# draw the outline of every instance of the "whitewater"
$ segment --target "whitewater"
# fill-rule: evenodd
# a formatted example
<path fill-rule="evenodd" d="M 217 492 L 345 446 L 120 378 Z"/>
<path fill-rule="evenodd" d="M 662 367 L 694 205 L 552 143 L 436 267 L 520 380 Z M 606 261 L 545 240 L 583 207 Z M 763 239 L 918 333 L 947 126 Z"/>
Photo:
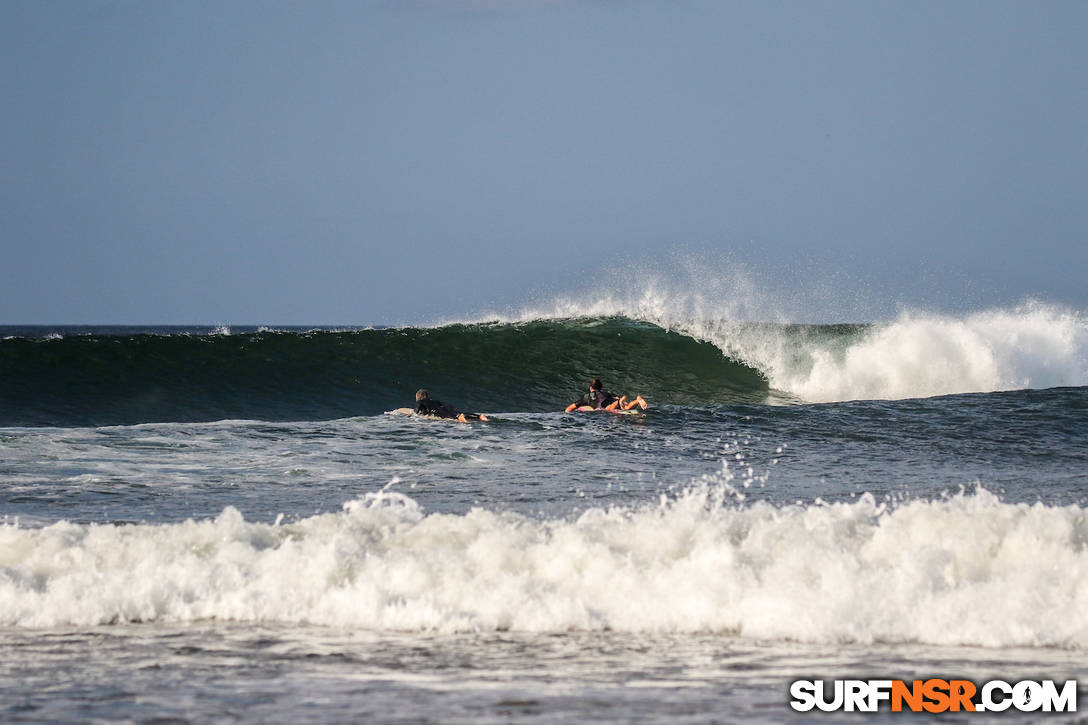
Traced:
<path fill-rule="evenodd" d="M 914 502 L 889 510 L 867 494 L 853 504 L 730 507 L 708 500 L 721 492 L 707 483 L 674 499 L 640 509 L 589 509 L 572 520 L 537 520 L 476 508 L 464 515 L 423 514 L 418 504 L 403 494 L 380 492 L 344 504 L 344 512 L 317 515 L 287 525 L 250 523 L 232 506 L 213 519 L 152 527 L 56 524 L 40 529 L 2 528 L 6 578 L 0 625 L 28 627 L 89 626 L 134 622 L 186 623 L 213 620 L 318 624 L 353 629 L 436 632 L 558 631 L 689 632 L 831 644 L 838 642 L 1084 648 L 1088 643 L 1088 517 L 1082 507 L 1004 504 L 984 489 L 935 502 Z"/>
<path fill-rule="evenodd" d="M 772 387 L 808 402 L 918 398 L 961 393 L 1088 385 L 1088 320 L 1080 311 L 1031 299 L 1015 306 L 958 315 L 942 314 L 905 309 L 891 322 L 862 325 L 801 325 L 780 321 L 774 324 L 747 321 L 752 315 L 767 314 L 756 295 L 741 278 L 733 279 L 734 298 L 739 288 L 747 302 L 725 305 L 702 294 L 684 293 L 658 282 L 649 284 L 640 295 L 566 299 L 512 316 L 492 315 L 496 319 L 525 322 L 535 319 L 607 318 L 615 316 L 645 321 L 714 345 L 724 355 L 755 368 Z"/>
<path fill-rule="evenodd" d="M 1042 302 L 956 314 L 905 309 L 887 321 L 824 323 L 777 317 L 752 293 L 748 310 L 650 286 L 636 295 L 558 300 L 529 309 L 420 326 L 311 328 L 241 326 L 110 328 L 0 328 L 0 717 L 17 722 L 511 722 L 780 722 L 806 719 L 786 705 L 792 680 L 842 677 L 1064 679 L 1088 680 L 1088 327 L 1084 312 Z M 617 392 L 645 394 L 652 406 L 643 417 L 562 413 L 593 376 Z M 420 386 L 464 409 L 489 413 L 491 422 L 470 425 L 393 415 Z M 1035 719 L 1007 713 L 970 716 L 973 721 Z"/>

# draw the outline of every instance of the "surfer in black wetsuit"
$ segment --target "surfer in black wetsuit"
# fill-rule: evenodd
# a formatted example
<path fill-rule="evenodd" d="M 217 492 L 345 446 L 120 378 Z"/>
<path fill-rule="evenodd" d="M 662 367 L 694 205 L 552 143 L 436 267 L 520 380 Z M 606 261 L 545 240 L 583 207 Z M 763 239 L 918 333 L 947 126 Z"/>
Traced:
<path fill-rule="evenodd" d="M 429 391 L 420 388 L 415 395 L 416 404 L 414 414 L 443 418 L 456 419 L 461 422 L 467 422 L 471 420 L 488 421 L 487 417 L 483 414 L 465 413 L 460 411 L 448 404 L 430 398 Z"/>
<path fill-rule="evenodd" d="M 646 401 L 639 394 L 634 401 L 628 401 L 626 395 L 618 397 L 610 392 L 603 390 L 603 385 L 599 379 L 595 379 L 590 382 L 589 392 L 567 407 L 565 412 L 571 412 L 581 407 L 590 407 L 594 409 L 615 410 L 615 409 L 626 410 L 639 406 L 644 410 L 648 407 Z"/>

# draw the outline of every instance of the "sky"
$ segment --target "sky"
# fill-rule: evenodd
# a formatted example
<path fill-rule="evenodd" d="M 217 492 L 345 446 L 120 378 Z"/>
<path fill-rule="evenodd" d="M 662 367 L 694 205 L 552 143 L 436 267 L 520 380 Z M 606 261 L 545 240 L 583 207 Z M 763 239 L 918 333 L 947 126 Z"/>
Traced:
<path fill-rule="evenodd" d="M 715 288 L 740 270 L 767 296 L 788 299 L 800 318 L 876 318 L 906 307 L 948 311 L 1013 305 L 1030 298 L 1088 310 L 1088 2 L 820 0 L 781 2 L 467 0 L 331 1 L 4 0 L 0 5 L 0 324 L 410 324 L 515 309 L 559 295 L 638 290 L 664 274 L 675 289 Z"/>

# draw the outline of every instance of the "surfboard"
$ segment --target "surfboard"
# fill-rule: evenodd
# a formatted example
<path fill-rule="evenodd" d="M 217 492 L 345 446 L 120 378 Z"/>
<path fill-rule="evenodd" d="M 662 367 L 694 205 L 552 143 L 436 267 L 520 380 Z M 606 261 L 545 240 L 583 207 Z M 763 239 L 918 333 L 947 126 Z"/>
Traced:
<path fill-rule="evenodd" d="M 645 411 L 638 409 L 623 410 L 621 409 L 599 409 L 587 406 L 583 406 L 576 408 L 574 412 L 602 412 L 619 415 L 641 415 Z"/>
<path fill-rule="evenodd" d="M 457 423 L 462 422 L 456 418 L 443 418 L 438 416 L 422 415 L 417 415 L 413 408 L 404 407 L 385 412 L 385 415 L 399 415 L 414 416 L 434 420 L 452 421 Z M 491 418 L 477 419 L 470 418 L 463 422 L 485 422 Z"/>

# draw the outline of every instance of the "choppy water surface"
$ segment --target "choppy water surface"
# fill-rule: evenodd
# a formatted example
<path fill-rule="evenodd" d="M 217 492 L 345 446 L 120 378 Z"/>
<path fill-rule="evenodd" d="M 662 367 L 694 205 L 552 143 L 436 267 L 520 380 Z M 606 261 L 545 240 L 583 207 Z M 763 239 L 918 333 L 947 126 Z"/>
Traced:
<path fill-rule="evenodd" d="M 156 412 L 148 420 L 96 426 L 97 406 L 110 404 L 114 383 L 69 403 L 56 391 L 37 407 L 7 402 L 6 415 L 61 416 L 66 424 L 0 427 L 0 719 L 13 722 L 641 722 L 856 720 L 847 714 L 801 716 L 788 709 L 788 683 L 795 678 L 1088 679 L 1088 392 L 1072 351 L 1036 344 L 1036 357 L 996 349 L 1008 383 L 979 389 L 984 365 L 960 371 L 971 384 L 948 395 L 814 401 L 782 382 L 810 367 L 851 370 L 851 353 L 870 355 L 884 331 L 858 328 L 774 331 L 798 342 L 789 354 L 760 358 L 749 348 L 717 371 L 728 384 L 669 383 L 659 359 L 636 371 L 622 385 L 655 384 L 663 400 L 640 418 L 542 411 L 500 385 L 492 408 L 483 387 L 451 385 L 452 396 L 427 380 L 385 384 L 371 368 L 377 398 L 339 398 L 338 406 L 410 403 L 410 387 L 429 384 L 437 394 L 494 414 L 490 423 L 469 425 L 368 412 L 287 420 L 306 397 L 273 389 L 234 389 L 242 409 L 279 410 L 266 418 L 203 420 L 217 404 L 214 385 L 193 406 L 170 407 L 177 390 L 161 388 L 158 402 L 120 408 Z M 643 344 L 688 357 L 685 367 L 703 366 L 695 338 L 673 339 L 678 333 L 608 319 L 532 330 L 529 337 L 645 335 Z M 220 345 L 221 336 L 95 331 L 79 344 L 146 346 L 160 356 L 175 343 L 187 366 L 201 359 L 198 345 Z M 362 332 L 259 332 L 238 339 L 266 352 L 344 345 L 359 355 L 371 349 L 351 336 Z M 936 325 L 926 335 L 902 320 L 898 340 L 960 335 L 961 351 L 989 331 L 1015 327 L 1013 314 Z M 17 337 L 19 351 L 5 359 L 7 390 L 20 384 L 9 375 L 49 345 L 73 338 Z M 151 368 L 132 362 L 132 397 L 149 402 L 157 388 Z M 885 393 L 907 384 L 896 376 L 917 363 L 888 352 Z M 519 334 L 517 327 L 463 332 L 502 347 Z M 337 382 L 315 375 L 302 387 L 334 400 Z M 22 380 L 25 388 L 47 385 L 44 371 Z M 925 385 L 948 377 L 943 371 L 918 376 Z M 966 357 L 942 347 L 941 364 Z"/>
<path fill-rule="evenodd" d="M 218 623 L 186 626 L 108 627 L 75 632 L 44 630 L 31 637 L 6 635 L 0 641 L 9 654 L 0 665 L 5 721 L 310 722 L 704 722 L 779 721 L 793 719 L 787 705 L 788 682 L 798 677 L 852 678 L 862 673 L 890 673 L 906 677 L 953 672 L 980 680 L 1036 678 L 1042 673 L 1058 678 L 1085 677 L 1080 653 L 1056 650 L 953 648 L 912 645 L 844 645 L 833 647 L 743 639 L 713 634 L 550 633 L 377 633 L 320 627 Z M 834 722 L 856 722 L 859 716 L 819 714 L 808 718 Z M 1006 722 L 1017 717 L 947 716 L 943 719 Z M 1050 715 L 1047 720 L 1069 721 L 1069 716 Z"/>

